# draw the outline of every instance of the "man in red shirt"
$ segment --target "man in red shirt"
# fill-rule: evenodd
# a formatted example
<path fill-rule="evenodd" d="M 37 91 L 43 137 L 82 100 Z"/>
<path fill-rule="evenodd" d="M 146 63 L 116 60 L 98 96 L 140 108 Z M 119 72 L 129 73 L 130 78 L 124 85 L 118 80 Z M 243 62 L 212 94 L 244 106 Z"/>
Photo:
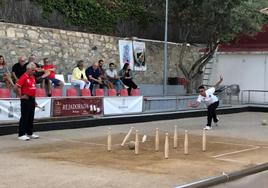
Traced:
<path fill-rule="evenodd" d="M 33 123 L 36 103 L 35 99 L 36 85 L 34 74 L 36 70 L 36 66 L 35 63 L 31 62 L 26 67 L 26 71 L 17 81 L 15 87 L 14 85 L 14 89 L 18 97 L 20 97 L 21 105 L 21 117 L 19 123 L 19 128 L 18 139 L 21 140 L 25 141 L 30 140 L 30 138 L 34 139 L 39 138 L 39 136 L 35 134 L 33 134 Z"/>
<path fill-rule="evenodd" d="M 56 70 L 54 66 L 54 65 L 49 63 L 48 58 L 44 58 L 43 60 L 44 66 L 43 64 L 42 68 L 44 71 L 48 71 L 51 73 L 46 77 L 48 82 L 47 85 L 48 83 L 48 96 L 51 96 L 51 83 L 56 87 L 62 88 L 64 84 L 62 81 L 55 78 L 55 70 Z"/>

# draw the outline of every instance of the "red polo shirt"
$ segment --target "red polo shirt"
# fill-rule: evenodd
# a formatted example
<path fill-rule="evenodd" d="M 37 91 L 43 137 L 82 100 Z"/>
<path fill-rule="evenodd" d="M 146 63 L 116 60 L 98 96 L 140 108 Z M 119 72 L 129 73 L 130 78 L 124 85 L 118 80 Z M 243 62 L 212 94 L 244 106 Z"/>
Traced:
<path fill-rule="evenodd" d="M 45 70 L 52 69 L 54 68 L 54 65 L 53 64 L 47 64 L 49 65 L 44 65 L 41 67 Z M 50 71 L 50 75 L 46 78 L 55 78 L 55 72 L 54 71 Z"/>
<path fill-rule="evenodd" d="M 35 77 L 34 76 L 30 76 L 27 72 L 25 73 L 17 80 L 16 85 L 21 88 L 21 95 L 26 95 L 30 96 L 35 97 L 36 89 L 35 81 Z"/>

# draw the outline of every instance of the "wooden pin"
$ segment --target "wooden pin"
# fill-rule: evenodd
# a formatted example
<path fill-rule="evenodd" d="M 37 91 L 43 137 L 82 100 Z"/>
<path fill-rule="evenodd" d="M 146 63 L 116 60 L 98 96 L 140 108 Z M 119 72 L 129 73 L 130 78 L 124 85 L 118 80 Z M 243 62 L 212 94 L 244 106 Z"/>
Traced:
<path fill-rule="evenodd" d="M 139 141 L 138 134 L 138 130 L 136 130 L 135 143 L 135 153 L 136 155 L 139 154 Z"/>
<path fill-rule="evenodd" d="M 178 140 L 177 131 L 177 127 L 175 124 L 174 129 L 174 143 L 173 147 L 176 149 L 178 146 Z"/>
<path fill-rule="evenodd" d="M 123 143 L 122 141 L 121 146 L 125 146 L 124 145 L 130 136 L 131 132 L 133 131 L 134 127 L 131 127 L 129 131 L 123 140 Z"/>
<path fill-rule="evenodd" d="M 205 152 L 206 150 L 206 131 L 207 130 L 203 129 L 202 143 L 202 151 Z"/>
<path fill-rule="evenodd" d="M 156 128 L 155 142 L 155 151 L 159 151 L 159 130 L 160 129 Z"/>
<path fill-rule="evenodd" d="M 189 131 L 185 130 L 185 134 L 184 147 L 184 154 L 187 155 L 188 153 L 188 132 Z"/>
<path fill-rule="evenodd" d="M 166 135 L 165 140 L 165 153 L 164 156 L 165 154 L 165 159 L 168 159 L 169 157 L 169 146 L 168 133 L 164 134 Z"/>
<path fill-rule="evenodd" d="M 107 144 L 107 150 L 110 151 L 112 150 L 112 142 L 111 133 L 111 129 L 109 126 L 108 131 Z"/>

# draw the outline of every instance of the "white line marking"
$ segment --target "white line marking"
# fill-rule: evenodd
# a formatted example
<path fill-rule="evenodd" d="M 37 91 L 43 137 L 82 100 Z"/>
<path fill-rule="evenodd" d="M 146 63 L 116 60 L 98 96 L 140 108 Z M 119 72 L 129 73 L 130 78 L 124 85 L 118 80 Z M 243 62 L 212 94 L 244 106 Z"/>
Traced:
<path fill-rule="evenodd" d="M 257 146 L 255 147 L 242 150 L 240 150 L 232 152 L 227 153 L 214 156 L 211 156 L 215 158 L 216 158 L 224 156 L 229 155 L 240 153 L 253 150 L 259 149 L 262 147 L 259 146 Z"/>
<path fill-rule="evenodd" d="M 217 143 L 222 144 L 231 145 L 244 146 L 255 147 L 255 145 L 249 145 L 236 143 L 224 142 L 209 142 L 212 143 Z"/>
<path fill-rule="evenodd" d="M 246 162 L 242 162 L 237 160 L 229 159 L 220 158 L 216 158 L 216 160 L 224 161 L 229 162 L 240 164 L 245 165 L 249 164 Z"/>
<path fill-rule="evenodd" d="M 44 139 L 44 137 L 52 141 L 63 141 L 77 143 L 85 144 L 90 145 L 95 145 L 104 146 L 108 146 L 105 144 L 101 144 L 95 143 L 85 142 L 69 139 L 61 139 L 57 138 L 47 137 L 43 136 Z"/>
<path fill-rule="evenodd" d="M 63 139 L 50 137 L 42 136 L 42 138 L 47 138 L 48 140 L 55 141 L 64 141 L 68 142 L 79 143 L 88 145 L 105 146 L 106 148 L 107 144 L 101 144 L 88 142 L 84 142 L 70 139 Z M 119 144 L 112 144 L 112 146 L 121 146 L 121 144 L 117 143 Z"/>
<path fill-rule="evenodd" d="M 108 146 L 105 144 L 91 143 L 89 142 L 83 142 L 75 140 L 64 140 L 68 142 L 79 143 L 89 145 L 103 146 Z"/>

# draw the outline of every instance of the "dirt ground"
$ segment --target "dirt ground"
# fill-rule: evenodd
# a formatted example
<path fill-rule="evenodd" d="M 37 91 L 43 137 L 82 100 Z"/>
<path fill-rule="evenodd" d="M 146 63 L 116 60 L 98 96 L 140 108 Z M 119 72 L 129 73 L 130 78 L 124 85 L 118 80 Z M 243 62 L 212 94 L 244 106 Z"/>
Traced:
<path fill-rule="evenodd" d="M 84 134 L 85 129 L 80 129 L 81 133 L 70 137 L 70 132 L 61 137 L 44 133 L 39 140 L 22 143 L 18 141 L 10 147 L 3 147 L 1 153 L 0 158 L 2 162 L 0 169 L 0 178 L 3 180 L 0 187 L 38 187 L 135 187 L 171 187 L 196 180 L 218 175 L 224 172 L 231 172 L 268 161 L 268 142 L 243 138 L 239 138 L 210 134 L 214 132 L 207 131 L 207 149 L 204 153 L 202 150 L 202 129 L 194 128 L 189 131 L 189 155 L 184 155 L 184 134 L 181 128 L 178 132 L 178 148 L 173 149 L 173 136 L 172 127 L 169 128 L 169 158 L 165 160 L 164 156 L 165 128 L 160 128 L 160 149 L 157 153 L 154 149 L 155 147 L 155 139 L 154 135 L 155 127 L 153 125 L 149 132 L 153 134 L 147 134 L 147 139 L 144 143 L 140 142 L 139 149 L 139 154 L 135 155 L 134 150 L 130 150 L 127 143 L 123 147 L 120 145 L 128 130 L 120 131 L 120 128 L 112 133 L 112 151 L 107 152 L 107 127 L 97 128 L 96 135 L 86 136 Z M 133 133 L 128 141 L 136 138 Z M 141 133 L 138 138 L 141 140 L 143 134 Z M 11 137 L 5 136 L 6 141 Z M 8 167 L 13 169 L 11 172 Z M 78 133 L 78 130 L 72 132 Z M 158 121 L 157 126 L 160 125 Z"/>

